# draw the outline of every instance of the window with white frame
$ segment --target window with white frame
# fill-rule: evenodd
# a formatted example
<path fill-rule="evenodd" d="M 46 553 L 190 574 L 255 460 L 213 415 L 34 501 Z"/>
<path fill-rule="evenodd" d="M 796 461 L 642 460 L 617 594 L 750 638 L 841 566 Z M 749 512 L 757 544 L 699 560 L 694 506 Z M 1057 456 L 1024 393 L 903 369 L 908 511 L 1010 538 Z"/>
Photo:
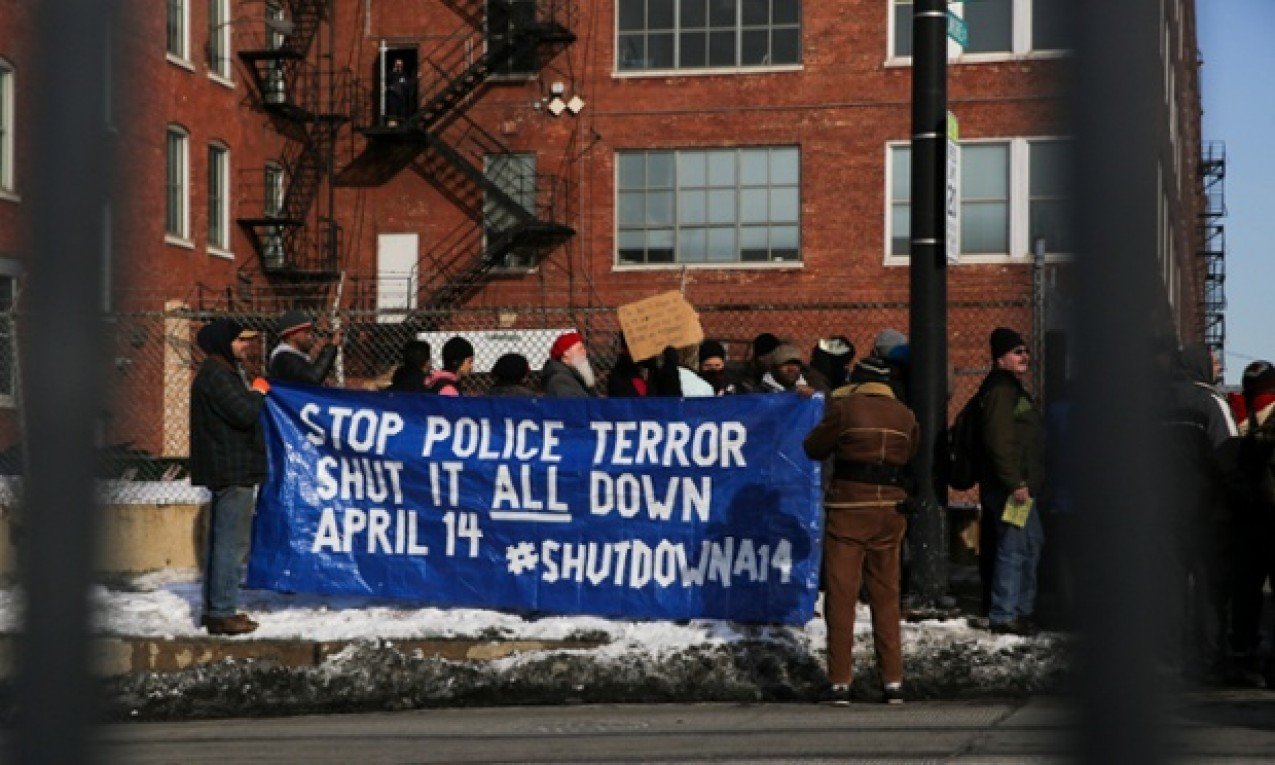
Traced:
<path fill-rule="evenodd" d="M 208 248 L 224 251 L 229 250 L 229 201 L 228 186 L 230 170 L 229 150 L 225 146 L 218 144 L 210 144 L 208 150 L 208 189 L 207 193 L 208 215 Z"/>
<path fill-rule="evenodd" d="M 1062 139 L 1022 139 L 961 142 L 961 188 L 960 255 L 975 260 L 1029 256 L 1034 240 L 1044 238 L 1047 254 L 1072 253 L 1075 240 L 1070 228 L 1069 168 L 1070 143 Z M 888 148 L 888 259 L 906 259 L 910 253 L 910 182 L 911 156 L 909 144 L 894 144 Z"/>
<path fill-rule="evenodd" d="M 672 263 L 687 264 L 715 264 L 800 261 L 800 153 L 797 147 L 763 147 L 736 149 L 628 151 L 617 153 L 617 265 Z"/>
<path fill-rule="evenodd" d="M 188 60 L 188 37 L 189 33 L 188 12 L 188 6 L 186 0 L 167 0 L 167 52 L 170 56 L 183 60 Z"/>
<path fill-rule="evenodd" d="M 210 73 L 225 79 L 230 79 L 232 75 L 230 52 L 231 48 L 230 0 L 209 0 L 208 66 Z"/>
<path fill-rule="evenodd" d="M 188 239 L 189 229 L 189 213 L 188 209 L 189 189 L 189 159 L 188 152 L 189 136 L 185 129 L 170 124 L 166 136 L 165 166 L 166 170 L 165 197 L 165 231 L 168 236 L 183 240 Z"/>
<path fill-rule="evenodd" d="M 276 217 L 282 214 L 285 189 L 285 178 L 283 166 L 276 162 L 267 162 L 264 167 L 263 176 L 264 188 L 263 211 L 267 217 Z"/>
<path fill-rule="evenodd" d="M 964 18 L 968 40 L 962 54 L 1024 54 L 1034 51 L 1064 50 L 1070 47 L 1069 23 L 1071 10 L 1063 0 L 953 0 L 951 10 Z M 913 0 L 892 0 L 891 21 L 892 27 L 891 56 L 905 58 L 912 56 L 912 28 L 914 5 Z"/>
<path fill-rule="evenodd" d="M 17 298 L 18 281 L 21 270 L 20 265 L 16 260 L 0 257 L 0 406 L 14 406 L 17 387 L 17 367 L 16 360 L 17 348 L 15 307 Z"/>
<path fill-rule="evenodd" d="M 801 0 L 617 0 L 617 71 L 633 71 L 683 69 L 736 69 L 801 64 Z"/>
<path fill-rule="evenodd" d="M 0 57 L 0 192 L 13 192 L 15 187 L 14 166 L 14 131 L 15 119 L 14 96 L 14 69 L 8 62 Z"/>

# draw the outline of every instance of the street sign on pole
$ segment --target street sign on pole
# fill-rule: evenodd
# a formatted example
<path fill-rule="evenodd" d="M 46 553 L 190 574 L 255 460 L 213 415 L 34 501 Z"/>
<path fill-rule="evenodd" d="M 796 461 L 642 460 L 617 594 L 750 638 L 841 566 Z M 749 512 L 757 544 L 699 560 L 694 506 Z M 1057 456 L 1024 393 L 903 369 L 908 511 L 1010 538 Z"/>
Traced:
<path fill-rule="evenodd" d="M 945 251 L 947 264 L 955 264 L 959 261 L 960 243 L 960 223 L 961 201 L 959 123 L 953 112 L 947 111 L 947 138 L 945 224 Z"/>
<path fill-rule="evenodd" d="M 966 48 L 968 41 L 968 29 L 965 21 L 952 7 L 948 7 L 947 12 L 947 37 L 962 49 Z"/>

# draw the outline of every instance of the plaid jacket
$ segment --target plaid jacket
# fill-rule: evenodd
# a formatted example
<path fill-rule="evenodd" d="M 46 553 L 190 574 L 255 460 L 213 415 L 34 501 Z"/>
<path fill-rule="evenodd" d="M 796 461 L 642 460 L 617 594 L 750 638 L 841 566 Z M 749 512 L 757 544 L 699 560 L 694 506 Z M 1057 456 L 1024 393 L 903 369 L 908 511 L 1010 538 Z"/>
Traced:
<path fill-rule="evenodd" d="M 236 369 L 220 357 L 210 356 L 202 363 L 192 384 L 190 400 L 190 468 L 192 484 L 218 489 L 230 486 L 249 486 L 259 484 L 267 474 L 263 434 L 259 416 L 265 400 L 263 396 L 246 388 Z"/>

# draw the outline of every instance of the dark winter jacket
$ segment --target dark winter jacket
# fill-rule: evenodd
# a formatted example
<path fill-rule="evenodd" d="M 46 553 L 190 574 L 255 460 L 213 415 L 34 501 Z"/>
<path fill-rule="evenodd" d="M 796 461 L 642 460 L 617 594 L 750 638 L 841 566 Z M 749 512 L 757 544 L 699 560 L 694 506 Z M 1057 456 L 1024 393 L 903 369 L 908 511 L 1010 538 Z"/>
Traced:
<path fill-rule="evenodd" d="M 869 382 L 850 386 L 846 395 L 827 401 L 822 421 L 805 437 L 803 446 L 807 456 L 818 461 L 834 455 L 833 474 L 826 496 L 825 506 L 829 509 L 891 508 L 907 497 L 907 491 L 897 485 L 857 480 L 853 477 L 856 463 L 883 466 L 902 472 L 915 454 L 919 445 L 919 426 L 911 410 L 895 399 L 888 384 Z"/>
<path fill-rule="evenodd" d="M 591 392 L 586 388 L 583 378 L 573 369 L 568 365 L 557 359 L 549 359 L 545 364 L 541 373 L 541 383 L 546 397 L 553 398 L 565 398 L 592 397 Z"/>
<path fill-rule="evenodd" d="M 980 386 L 981 432 L 984 452 L 979 479 L 980 488 L 985 490 L 997 487 L 1005 491 L 1010 491 L 1025 485 L 1033 496 L 1038 496 L 1044 487 L 1046 474 L 1045 463 L 1045 430 L 1043 417 L 1030 396 L 1013 373 L 1000 369 L 993 369 Z"/>
<path fill-rule="evenodd" d="M 1223 499 L 1227 492 L 1243 502 L 1244 480 L 1240 471 L 1241 443 L 1228 403 L 1212 384 L 1212 360 L 1207 348 L 1199 344 L 1188 344 L 1181 352 L 1178 365 L 1164 389 L 1161 411 L 1163 434 L 1160 444 L 1169 483 L 1168 496 L 1183 518 L 1205 518 L 1224 510 Z"/>
<path fill-rule="evenodd" d="M 314 385 L 322 385 L 333 367 L 337 351 L 337 346 L 327 345 L 319 351 L 313 362 L 302 352 L 285 343 L 280 343 L 271 354 L 268 365 L 267 377 L 279 380 Z"/>
<path fill-rule="evenodd" d="M 230 342 L 239 334 L 239 326 L 227 319 L 209 323 L 198 335 L 199 345 L 208 355 L 200 367 L 192 384 L 190 396 L 190 469 L 192 484 L 217 489 L 232 486 L 251 486 L 260 483 L 266 475 L 265 447 L 259 417 L 265 398 L 247 387 L 230 350 Z"/>
<path fill-rule="evenodd" d="M 537 395 L 532 389 L 525 385 L 514 383 L 495 383 L 489 390 L 487 395 L 497 397 L 533 397 Z"/>
<path fill-rule="evenodd" d="M 418 367 L 415 368 L 401 365 L 394 370 L 389 386 L 385 390 L 400 392 L 422 392 L 426 391 L 425 381 L 426 373 Z"/>

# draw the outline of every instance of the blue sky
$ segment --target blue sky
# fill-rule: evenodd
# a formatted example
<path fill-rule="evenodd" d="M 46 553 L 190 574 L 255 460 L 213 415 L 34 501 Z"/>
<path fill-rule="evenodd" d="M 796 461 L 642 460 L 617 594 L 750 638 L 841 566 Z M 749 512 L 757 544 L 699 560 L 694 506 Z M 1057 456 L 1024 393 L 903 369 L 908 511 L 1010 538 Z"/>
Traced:
<path fill-rule="evenodd" d="M 1225 181 L 1226 295 L 1228 300 L 1226 346 L 1227 382 L 1237 383 L 1245 365 L 1254 357 L 1275 361 L 1275 256 L 1275 41 L 1275 0 L 1197 0 L 1198 40 L 1204 64 L 1201 72 L 1204 107 L 1203 139 L 1224 141 L 1228 155 Z"/>

